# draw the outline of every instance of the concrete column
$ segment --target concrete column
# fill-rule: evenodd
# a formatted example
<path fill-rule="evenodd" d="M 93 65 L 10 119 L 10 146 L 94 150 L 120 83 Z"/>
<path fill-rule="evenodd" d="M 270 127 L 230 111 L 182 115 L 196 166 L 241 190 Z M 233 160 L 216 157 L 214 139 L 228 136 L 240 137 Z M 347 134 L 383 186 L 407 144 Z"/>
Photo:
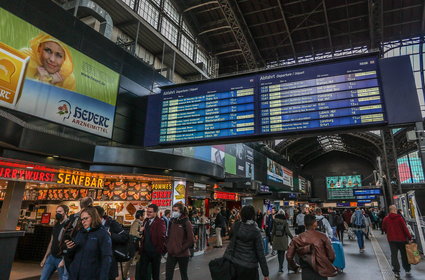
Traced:
<path fill-rule="evenodd" d="M 26 182 L 9 181 L 7 186 L 6 195 L 1 209 L 0 218 L 0 231 L 15 231 L 17 225 L 23 198 L 26 184 Z"/>

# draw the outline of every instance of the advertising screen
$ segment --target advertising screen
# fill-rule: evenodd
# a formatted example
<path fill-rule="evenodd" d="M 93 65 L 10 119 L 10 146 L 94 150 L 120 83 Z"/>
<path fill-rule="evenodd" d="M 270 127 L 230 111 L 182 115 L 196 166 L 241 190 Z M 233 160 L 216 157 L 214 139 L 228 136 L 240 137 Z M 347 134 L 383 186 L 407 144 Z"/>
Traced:
<path fill-rule="evenodd" d="M 32 25 L 8 12 L 0 7 L 0 106 L 36 116 L 54 122 L 108 138 L 112 138 L 112 133 L 119 80 L 119 74 L 115 72 Z"/>
<path fill-rule="evenodd" d="M 355 199 L 353 192 L 354 188 L 359 188 L 362 186 L 361 175 L 350 175 L 346 176 L 338 176 L 326 177 L 326 184 L 328 199 Z"/>
<path fill-rule="evenodd" d="M 268 158 L 267 159 L 267 179 L 274 182 L 281 183 L 287 186 L 290 186 L 292 191 L 293 189 L 293 172 L 279 164 Z"/>

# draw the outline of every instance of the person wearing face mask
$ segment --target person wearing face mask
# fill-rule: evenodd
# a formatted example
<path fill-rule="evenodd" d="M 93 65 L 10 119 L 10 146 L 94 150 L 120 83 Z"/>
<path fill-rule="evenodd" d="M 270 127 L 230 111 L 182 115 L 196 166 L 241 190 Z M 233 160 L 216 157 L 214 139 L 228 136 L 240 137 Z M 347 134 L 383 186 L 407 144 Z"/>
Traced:
<path fill-rule="evenodd" d="M 192 225 L 188 218 L 188 212 L 186 207 L 181 203 L 177 203 L 173 205 L 171 216 L 171 223 L 167 243 L 167 248 L 168 254 L 166 266 L 166 280 L 172 280 L 173 278 L 176 264 L 178 263 L 181 277 L 182 280 L 187 280 L 188 278 L 187 272 L 188 268 L 189 259 L 191 255 L 190 250 L 193 246 L 195 241 Z"/>
<path fill-rule="evenodd" d="M 69 210 L 68 206 L 64 205 L 59 205 L 56 209 L 56 222 L 53 228 L 51 239 L 47 249 L 44 257 L 40 264 L 41 267 L 43 268 L 40 279 L 45 280 L 50 279 L 54 272 L 58 270 L 60 280 L 68 280 L 68 273 L 65 267 L 63 258 L 63 254 L 60 248 L 60 242 L 63 237 L 63 230 L 64 226 L 68 220 L 68 215 Z"/>
<path fill-rule="evenodd" d="M 82 227 L 74 239 L 67 236 L 65 236 L 65 243 L 67 247 L 67 253 L 72 261 L 70 265 L 69 276 L 69 280 L 108 280 L 112 257 L 112 243 L 110 235 L 102 225 L 101 219 L 97 211 L 94 207 L 88 207 L 81 212 L 80 216 Z"/>

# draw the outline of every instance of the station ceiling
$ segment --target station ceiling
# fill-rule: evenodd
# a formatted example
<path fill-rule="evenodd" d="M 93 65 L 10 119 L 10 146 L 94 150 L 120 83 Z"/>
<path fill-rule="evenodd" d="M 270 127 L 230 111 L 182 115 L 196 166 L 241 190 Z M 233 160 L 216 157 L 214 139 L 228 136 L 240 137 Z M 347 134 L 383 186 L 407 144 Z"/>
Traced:
<path fill-rule="evenodd" d="M 425 1 L 421 0 L 280 0 L 175 0 L 186 19 L 190 21 L 195 29 L 198 39 L 213 55 L 217 56 L 220 66 L 219 70 L 220 74 L 231 73 L 265 67 L 277 61 L 293 60 L 295 64 L 300 57 L 330 54 L 348 49 L 359 48 L 370 50 L 379 49 L 380 43 L 414 37 L 424 33 L 425 27 Z"/>

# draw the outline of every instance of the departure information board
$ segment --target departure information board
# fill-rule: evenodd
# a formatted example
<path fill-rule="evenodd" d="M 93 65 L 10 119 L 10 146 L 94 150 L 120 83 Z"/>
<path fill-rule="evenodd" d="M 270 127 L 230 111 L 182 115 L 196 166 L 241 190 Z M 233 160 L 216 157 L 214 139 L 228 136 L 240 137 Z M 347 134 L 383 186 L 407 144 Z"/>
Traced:
<path fill-rule="evenodd" d="M 323 65 L 311 68 L 292 70 L 262 75 L 259 80 L 260 109 L 260 133 L 274 133 L 343 126 L 348 127 L 356 125 L 384 122 L 384 113 L 377 73 L 377 58 L 367 58 L 362 60 L 336 63 L 329 69 Z"/>
<path fill-rule="evenodd" d="M 189 86 L 184 88 L 168 90 L 163 90 L 163 98 L 160 131 L 160 142 L 182 141 L 223 137 L 228 137 L 246 135 L 253 135 L 255 132 L 255 95 L 254 80 L 251 78 L 241 78 L 232 82 L 216 83 L 207 87 L 197 86 Z"/>
<path fill-rule="evenodd" d="M 378 60 L 376 56 L 366 56 L 355 58 L 263 72 L 228 78 L 183 85 L 178 85 L 163 87 L 160 97 L 153 97 L 156 101 L 150 104 L 151 109 L 150 114 L 155 121 L 148 124 L 146 134 L 154 133 L 149 139 L 148 143 L 168 144 L 184 142 L 196 142 L 200 140 L 208 140 L 232 138 L 258 138 L 264 135 L 280 135 L 321 129 L 346 128 L 386 123 L 386 118 L 378 69 Z"/>

